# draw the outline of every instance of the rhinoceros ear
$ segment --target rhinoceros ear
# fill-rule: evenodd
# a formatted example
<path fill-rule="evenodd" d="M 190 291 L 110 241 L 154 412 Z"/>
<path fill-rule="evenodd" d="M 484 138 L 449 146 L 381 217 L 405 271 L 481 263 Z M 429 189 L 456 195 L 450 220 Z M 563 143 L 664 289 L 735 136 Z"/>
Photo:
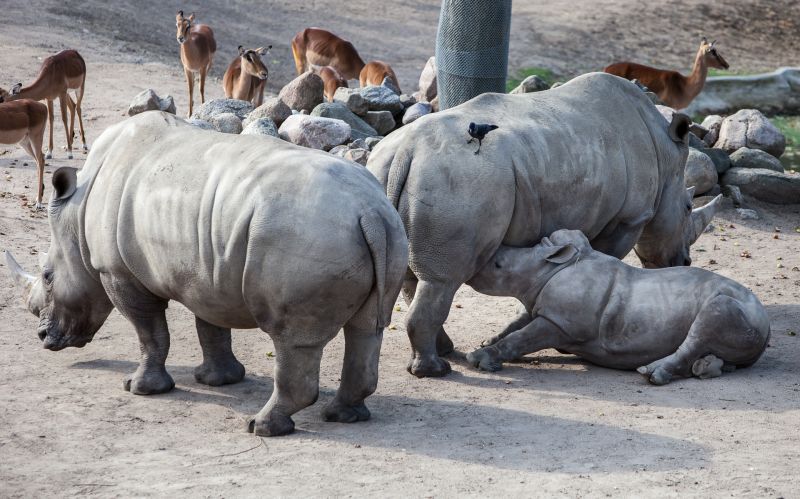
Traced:
<path fill-rule="evenodd" d="M 77 184 L 77 169 L 68 167 L 62 167 L 54 172 L 52 179 L 53 186 L 55 190 L 55 200 L 64 200 L 70 197 L 75 192 Z"/>
<path fill-rule="evenodd" d="M 669 126 L 669 133 L 670 137 L 674 142 L 687 143 L 689 130 L 692 123 L 691 119 L 686 115 L 682 113 L 674 113 L 672 119 L 672 121 Z"/>
<path fill-rule="evenodd" d="M 548 262 L 558 264 L 563 264 L 572 260 L 578 254 L 578 249 L 570 244 L 565 245 L 555 246 L 550 247 L 545 259 Z"/>

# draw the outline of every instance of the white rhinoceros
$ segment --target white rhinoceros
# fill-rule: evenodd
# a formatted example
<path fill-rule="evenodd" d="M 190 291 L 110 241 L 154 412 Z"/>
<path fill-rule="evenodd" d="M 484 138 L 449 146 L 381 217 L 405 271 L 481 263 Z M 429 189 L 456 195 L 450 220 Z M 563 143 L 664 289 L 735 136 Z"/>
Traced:
<path fill-rule="evenodd" d="M 586 236 L 580 231 L 558 230 L 532 248 L 500 247 L 492 260 L 468 282 L 477 291 L 491 295 L 516 296 L 523 304 L 533 320 L 518 330 L 507 330 L 485 342 L 484 347 L 467 355 L 467 360 L 476 367 L 492 371 L 500 370 L 502 363 L 547 348 L 573 353 L 601 366 L 623 369 L 637 369 L 653 384 L 664 385 L 676 376 L 708 378 L 721 375 L 722 371 L 751 365 L 761 356 L 771 335 L 768 314 L 756 296 L 739 283 L 706 270 L 696 268 L 640 269 L 592 249 Z"/>
<path fill-rule="evenodd" d="M 325 153 L 295 146 L 273 138 L 229 135 L 199 130 L 167 113 L 146 112 L 110 128 L 98 139 L 81 172 L 63 167 L 53 174 L 54 193 L 48 206 L 52 243 L 40 278 L 24 274 L 8 252 L 8 264 L 19 280 L 30 287 L 26 306 L 40 318 L 38 333 L 46 349 L 55 350 L 87 344 L 115 306 L 134 326 L 140 341 L 142 358 L 138 370 L 125 381 L 125 388 L 138 395 L 168 392 L 175 384 L 165 368 L 170 338 L 164 312 L 169 300 L 179 301 L 194 313 L 204 359 L 194 374 L 199 382 L 214 385 L 237 382 L 244 377 L 244 369 L 231 350 L 230 328 L 260 328 L 272 337 L 276 353 L 274 390 L 266 405 L 251 422 L 250 429 L 259 435 L 281 435 L 293 431 L 292 415 L 317 399 L 320 362 L 323 348 L 344 326 L 345 350 L 340 389 L 325 411 L 326 420 L 352 422 L 370 417 L 363 400 L 376 389 L 383 328 L 387 324 L 407 266 L 407 242 L 401 221 L 373 176 L 360 167 Z"/>
<path fill-rule="evenodd" d="M 635 84 L 610 74 L 594 73 L 579 77 L 551 91 L 520 95 L 485 94 L 446 111 L 426 116 L 382 139 L 366 165 L 376 175 L 403 219 L 410 243 L 409 271 L 402 290 L 411 307 L 405 322 L 414 353 L 407 369 L 416 376 L 442 376 L 451 368 L 439 355 L 453 349 L 443 328 L 456 290 L 488 262 L 500 246 L 531 246 L 556 229 L 578 229 L 588 236 L 594 249 L 621 258 L 634 248 L 646 267 L 658 267 L 690 264 L 689 248 L 713 216 L 716 204 L 692 213 L 691 195 L 683 186 L 690 118 L 676 113 L 670 125 Z M 498 125 L 498 129 L 487 133 L 478 154 L 467 130 L 471 122 Z"/>

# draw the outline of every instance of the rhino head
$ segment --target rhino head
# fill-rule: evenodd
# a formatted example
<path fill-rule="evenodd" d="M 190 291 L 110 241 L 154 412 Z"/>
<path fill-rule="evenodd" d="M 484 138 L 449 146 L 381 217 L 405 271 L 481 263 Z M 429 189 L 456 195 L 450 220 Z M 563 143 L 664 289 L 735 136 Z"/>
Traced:
<path fill-rule="evenodd" d="M 634 248 L 636 254 L 645 268 L 659 268 L 691 264 L 690 247 L 699 237 L 713 218 L 720 204 L 721 194 L 701 208 L 693 209 L 692 202 L 695 187 L 686 188 L 684 184 L 684 169 L 688 153 L 688 138 L 691 119 L 682 113 L 675 113 L 669 126 L 668 135 L 678 147 L 673 150 L 680 153 L 676 155 L 671 151 L 664 161 L 675 161 L 678 165 L 673 176 L 667 180 L 663 188 L 655 214 L 645 227 Z"/>
<path fill-rule="evenodd" d="M 76 170 L 72 168 L 60 168 L 53 175 L 54 192 L 49 203 L 49 220 L 51 231 L 51 245 L 48 253 L 40 255 L 41 274 L 36 276 L 26 273 L 9 252 L 5 252 L 6 261 L 13 278 L 25 290 L 25 302 L 28 310 L 40 319 L 37 333 L 45 348 L 56 351 L 71 346 L 84 347 L 104 323 L 113 307 L 97 275 L 87 268 L 88 256 L 81 253 L 80 235 L 83 231 L 79 226 L 80 202 L 74 198 L 78 187 Z"/>

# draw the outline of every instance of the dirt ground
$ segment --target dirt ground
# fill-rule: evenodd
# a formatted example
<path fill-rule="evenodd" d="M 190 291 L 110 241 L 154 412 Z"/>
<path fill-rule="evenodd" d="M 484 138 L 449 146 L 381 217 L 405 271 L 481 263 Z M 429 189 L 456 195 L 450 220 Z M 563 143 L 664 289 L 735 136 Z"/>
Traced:
<path fill-rule="evenodd" d="M 757 365 L 711 380 L 680 380 L 664 387 L 649 386 L 639 374 L 602 368 L 547 350 L 494 374 L 475 372 L 457 354 L 451 361 L 455 372 L 443 379 L 415 379 L 404 371 L 410 351 L 403 326 L 404 303 L 385 334 L 378 391 L 367 402 L 374 416 L 366 423 L 346 425 L 321 422 L 320 409 L 338 386 L 343 338 L 332 341 L 323 358 L 320 402 L 295 416 L 297 432 L 286 438 L 258 439 L 244 431 L 244 421 L 264 404 L 272 390 L 272 342 L 260 331 L 234 331 L 234 350 L 249 372 L 244 383 L 215 389 L 195 383 L 191 370 L 202 358 L 189 311 L 174 302 L 168 312 L 173 339 L 168 368 L 178 385 L 172 393 L 144 398 L 122 391 L 122 377 L 135 369 L 139 350 L 132 327 L 115 312 L 88 347 L 55 353 L 44 350 L 35 333 L 37 321 L 23 308 L 19 294 L 0 262 L 0 497 L 31 497 L 79 495 L 118 496 L 492 496 L 717 496 L 800 497 L 800 337 L 800 207 L 751 203 L 762 219 L 742 221 L 728 204 L 693 249 L 694 264 L 736 279 L 752 289 L 767 307 L 772 320 L 772 340 Z M 90 146 L 104 128 L 122 119 L 131 96 L 148 87 L 175 96 L 179 114 L 185 113 L 187 100 L 174 37 L 174 10 L 193 8 L 218 31 L 219 54 L 207 97 L 222 97 L 218 78 L 237 44 L 273 45 L 270 91 L 290 78 L 293 70 L 287 44 L 293 32 L 307 25 L 328 26 L 355 41 L 367 59 L 381 56 L 396 65 L 404 90 L 411 90 L 423 64 L 433 50 L 438 1 L 406 1 L 391 5 L 373 0 L 346 2 L 298 0 L 290 4 L 240 0 L 217 6 L 146 2 L 14 1 L 4 4 L 0 30 L 0 86 L 33 79 L 44 56 L 66 47 L 78 48 L 87 60 L 88 78 L 84 112 Z M 687 67 L 699 35 L 716 36 L 730 61 L 763 70 L 796 62 L 798 5 L 789 1 L 674 2 L 656 7 L 632 0 L 557 2 L 515 0 L 511 67 L 543 65 L 566 74 L 597 68 L 620 56 L 651 60 L 660 52 L 676 67 Z M 45 216 L 26 205 L 35 197 L 35 167 L 18 146 L 0 146 L 0 248 L 12 250 L 30 271 L 50 239 Z M 486 297 L 463 287 L 446 325 L 460 352 L 469 351 L 504 325 L 514 312 L 515 300 Z M 86 155 L 65 160 L 63 127 L 57 122 L 55 158 L 47 163 L 46 196 L 50 194 L 49 174 L 59 166 L 80 167 Z"/>

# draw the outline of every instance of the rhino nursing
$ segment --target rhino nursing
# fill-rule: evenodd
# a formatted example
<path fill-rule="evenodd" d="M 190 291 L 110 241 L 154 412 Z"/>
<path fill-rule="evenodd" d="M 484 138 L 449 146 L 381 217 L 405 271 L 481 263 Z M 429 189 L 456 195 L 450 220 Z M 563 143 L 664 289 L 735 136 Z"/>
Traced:
<path fill-rule="evenodd" d="M 64 167 L 53 175 L 54 194 L 50 202 L 51 246 L 40 278 L 28 276 L 7 253 L 10 268 L 29 290 L 27 307 L 40 318 L 39 336 L 52 351 L 88 343 L 114 307 L 133 324 L 141 344 L 141 363 L 124 387 L 137 395 L 168 392 L 175 384 L 165 368 L 170 339 L 164 312 L 169 300 L 179 301 L 194 313 L 204 361 L 195 371 L 197 381 L 215 386 L 243 379 L 244 369 L 232 353 L 230 328 L 260 328 L 272 337 L 276 353 L 274 390 L 268 402 L 251 423 L 251 430 L 260 435 L 280 435 L 293 431 L 291 415 L 317 400 L 321 349 L 344 327 L 345 351 L 340 388 L 324 413 L 327 420 L 353 422 L 370 417 L 363 400 L 375 390 L 383 327 L 387 325 L 407 264 L 407 243 L 401 221 L 374 178 L 364 169 L 325 153 L 294 146 L 277 139 L 229 135 L 199 130 L 166 113 L 146 112 L 110 128 L 99 138 L 80 173 Z"/>
<path fill-rule="evenodd" d="M 689 247 L 713 216 L 714 205 L 692 213 L 691 194 L 685 191 L 684 180 L 689 119 L 679 113 L 669 125 L 634 83 L 608 74 L 592 72 L 550 91 L 520 95 L 484 94 L 461 105 L 403 127 L 380 142 L 369 159 L 368 168 L 378 178 L 402 218 L 409 240 L 409 271 L 403 285 L 403 295 L 411 305 L 405 322 L 414 353 L 407 369 L 417 376 L 442 376 L 451 370 L 448 363 L 438 355 L 452 351 L 452 343 L 443 329 L 456 290 L 491 260 L 500 246 L 531 247 L 556 229 L 580 229 L 598 251 L 620 258 L 634 248 L 646 268 L 690 264 Z M 499 126 L 478 156 L 465 144 L 469 122 L 493 123 Z"/>

